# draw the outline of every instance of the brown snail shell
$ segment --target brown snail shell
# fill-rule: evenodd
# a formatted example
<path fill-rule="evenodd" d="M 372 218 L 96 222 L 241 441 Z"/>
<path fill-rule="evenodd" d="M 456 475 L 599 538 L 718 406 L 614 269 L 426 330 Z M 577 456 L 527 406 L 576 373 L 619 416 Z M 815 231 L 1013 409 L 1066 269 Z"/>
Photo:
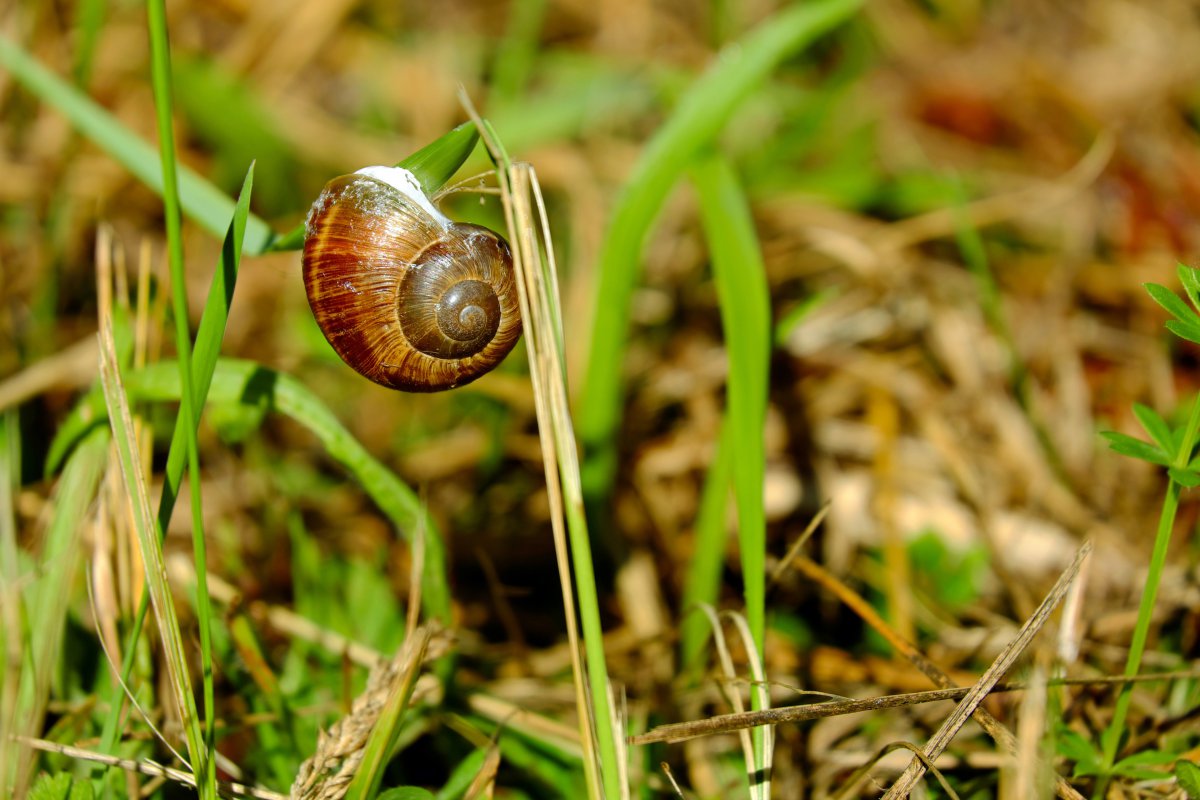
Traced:
<path fill-rule="evenodd" d="M 384 386 L 414 392 L 440 391 L 469 383 L 493 368 L 506 356 L 521 335 L 520 312 L 510 249 L 500 236 L 481 226 L 451 222 L 432 206 L 411 174 L 399 168 L 373 167 L 331 180 L 315 202 L 308 217 L 302 263 L 307 295 L 318 325 L 339 356 L 360 374 Z"/>

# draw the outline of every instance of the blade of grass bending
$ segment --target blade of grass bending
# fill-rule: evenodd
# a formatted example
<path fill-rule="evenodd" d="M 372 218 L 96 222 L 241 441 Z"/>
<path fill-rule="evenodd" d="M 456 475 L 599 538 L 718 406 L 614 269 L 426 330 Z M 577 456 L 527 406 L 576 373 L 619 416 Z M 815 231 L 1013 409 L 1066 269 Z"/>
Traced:
<path fill-rule="evenodd" d="M 396 165 L 410 171 L 417 179 L 426 195 L 431 196 L 446 184 L 470 156 L 478 140 L 478 133 L 474 124 L 469 122 L 458 126 L 404 159 Z M 268 250 L 273 251 L 295 250 L 303 247 L 306 224 L 302 223 L 272 243 Z"/>
<path fill-rule="evenodd" d="M 490 125 L 479 117 L 464 91 L 459 98 L 481 130 L 481 135 L 496 165 L 507 226 L 511 235 L 515 267 L 548 490 L 552 510 L 551 519 L 564 602 L 584 751 L 585 774 L 591 797 L 627 797 L 619 758 L 625 738 L 615 731 L 595 580 L 583 501 L 577 449 L 568 403 L 562 326 L 553 245 L 537 180 L 529 164 L 513 164 Z M 581 670 L 574 609 L 577 602 L 587 668 Z M 585 701 L 583 685 L 586 679 L 591 701 L 590 707 Z M 570 589 L 573 570 L 575 597 Z"/>
<path fill-rule="evenodd" d="M 109 419 L 146 572 L 146 584 L 158 625 L 175 702 L 181 716 L 193 772 L 197 777 L 200 796 L 206 800 L 216 800 L 215 780 L 206 784 L 201 778 L 213 772 L 208 766 L 210 759 L 200 727 L 178 620 L 167 582 L 160 541 L 151 509 L 146 482 L 135 451 L 137 447 L 127 398 L 122 384 L 113 343 L 110 318 L 105 317 L 101 323 L 100 372 Z"/>
<path fill-rule="evenodd" d="M 762 659 L 765 631 L 766 564 L 766 528 L 763 494 L 765 474 L 765 422 L 772 327 L 769 290 L 751 212 L 734 170 L 726 159 L 713 154 L 700 160 L 690 173 L 698 192 L 702 222 L 712 261 L 729 364 L 726 424 L 729 428 L 730 455 L 745 598 L 745 617 L 758 659 Z M 768 766 L 770 737 L 765 729 L 756 729 L 754 739 L 756 771 Z M 751 692 L 753 710 L 763 708 L 763 694 Z"/>
<path fill-rule="evenodd" d="M 311 432 L 318 440 L 328 455 L 346 469 L 404 537 L 411 541 L 418 531 L 425 530 L 425 566 L 423 574 L 422 605 L 429 617 L 445 625 L 450 623 L 450 602 L 443 541 L 416 493 L 383 464 L 374 458 L 341 423 L 334 413 L 299 380 L 250 361 L 222 358 L 216 362 L 208 398 L 212 403 L 241 404 L 284 414 Z M 180 392 L 177 364 L 164 360 L 125 376 L 125 388 L 133 400 L 140 402 L 178 402 Z M 72 413 L 73 428 L 80 436 L 90 429 L 86 425 L 105 421 L 104 397 L 97 392 L 91 392 Z M 63 452 L 71 447 L 72 441 L 56 438 L 55 445 Z"/>
<path fill-rule="evenodd" d="M 205 734 L 205 757 L 193 763 L 201 797 L 216 797 L 215 762 L 215 697 L 212 668 L 212 612 L 207 586 L 207 558 L 197 432 L 202 404 L 197 405 L 193 388 L 192 343 L 188 310 L 182 231 L 182 214 L 177 177 L 178 171 L 174 140 L 172 78 L 165 0 L 146 0 L 147 24 L 150 46 L 150 65 L 163 180 L 162 195 L 170 275 L 177 358 L 181 384 L 181 397 L 176 425 L 184 429 L 192 518 L 191 533 L 197 578 L 195 602 L 199 640 Z"/>
<path fill-rule="evenodd" d="M 157 153 L 151 146 L 127 128 L 106 110 L 81 91 L 50 72 L 10 39 L 0 36 L 0 66 L 6 68 L 29 91 L 62 113 L 75 127 L 153 191 L 160 194 L 164 191 L 163 173 Z M 185 166 L 179 166 L 178 182 L 184 210 L 189 218 L 214 235 L 223 234 L 234 209 L 234 203 L 225 193 Z M 268 224 L 252 214 L 247 221 L 246 250 L 256 254 L 266 250 L 275 235 Z"/>
<path fill-rule="evenodd" d="M 240 265 L 241 254 L 253 185 L 254 167 L 252 163 L 246 174 L 235 209 L 233 218 L 226 233 L 222 250 L 197 331 L 191 370 L 194 408 L 203 408 L 210 388 L 228 318 Z M 169 527 L 185 464 L 188 431 L 183 427 L 180 418 L 175 425 L 169 450 L 158 514 L 160 527 L 165 531 Z M 194 418 L 191 436 L 195 436 L 199 420 Z"/>
<path fill-rule="evenodd" d="M 614 435 L 620 415 L 622 396 L 621 370 L 629 319 L 629 301 L 635 284 L 643 242 L 669 191 L 696 154 L 718 134 L 740 102 L 786 57 L 849 18 L 860 5 L 862 0 L 824 0 L 791 6 L 721 52 L 711 68 L 690 87 L 671 116 L 642 153 L 615 207 L 597 263 L 598 279 L 579 431 L 587 456 L 583 478 L 588 497 L 606 495 L 616 467 Z"/>

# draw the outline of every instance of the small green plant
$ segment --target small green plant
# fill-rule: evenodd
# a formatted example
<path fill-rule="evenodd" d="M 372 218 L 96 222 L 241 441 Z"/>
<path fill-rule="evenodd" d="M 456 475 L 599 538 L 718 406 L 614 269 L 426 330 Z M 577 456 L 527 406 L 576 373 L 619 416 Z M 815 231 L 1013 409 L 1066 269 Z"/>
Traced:
<path fill-rule="evenodd" d="M 1135 403 L 1134 414 L 1150 438 L 1149 442 L 1116 432 L 1102 433 L 1112 448 L 1121 454 L 1166 467 L 1168 479 L 1144 590 L 1125 668 L 1125 677 L 1136 676 L 1139 672 L 1182 490 L 1200 485 L 1200 461 L 1196 454 L 1200 424 L 1200 397 L 1193 398 L 1185 424 L 1174 427 L 1154 410 Z M 1194 269 L 1179 263 L 1177 272 L 1190 306 L 1169 289 L 1157 284 L 1147 284 L 1146 288 L 1151 297 L 1175 318 L 1165 323 L 1169 331 L 1186 340 L 1200 344 L 1200 279 Z M 1127 773 L 1117 768 L 1129 759 L 1118 761 L 1117 757 L 1125 731 L 1125 724 L 1131 697 L 1131 685 L 1125 684 L 1118 697 L 1111 721 L 1101 740 L 1101 758 L 1088 770 L 1100 776 L 1096 796 L 1101 796 L 1110 777 Z"/>

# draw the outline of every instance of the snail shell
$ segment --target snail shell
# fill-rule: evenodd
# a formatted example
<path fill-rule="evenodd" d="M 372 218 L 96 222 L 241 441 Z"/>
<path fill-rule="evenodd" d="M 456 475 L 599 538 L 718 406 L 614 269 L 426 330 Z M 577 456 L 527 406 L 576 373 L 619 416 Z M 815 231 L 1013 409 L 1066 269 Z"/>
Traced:
<path fill-rule="evenodd" d="M 373 167 L 328 182 L 309 212 L 302 262 L 307 295 L 318 325 L 339 356 L 360 374 L 387 387 L 427 393 L 462 386 L 490 370 L 506 356 L 522 333 L 511 252 L 502 237 L 481 226 L 451 222 L 430 203 L 409 171 L 399 168 Z"/>

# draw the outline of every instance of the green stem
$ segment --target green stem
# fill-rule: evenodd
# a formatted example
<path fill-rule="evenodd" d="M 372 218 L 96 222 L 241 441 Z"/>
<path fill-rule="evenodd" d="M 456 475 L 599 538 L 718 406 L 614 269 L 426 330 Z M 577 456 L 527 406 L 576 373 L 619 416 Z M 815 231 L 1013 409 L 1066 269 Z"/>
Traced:
<path fill-rule="evenodd" d="M 216 798 L 215 761 L 211 757 L 214 747 L 214 727 L 215 701 L 212 672 L 211 627 L 211 607 L 206 584 L 207 566 L 195 421 L 198 417 L 192 385 L 191 358 L 192 345 L 189 328 L 181 226 L 182 215 L 178 187 L 177 164 L 173 134 L 170 52 L 164 0 L 149 0 L 147 7 L 148 26 L 151 49 L 151 68 L 163 179 L 163 198 L 176 333 L 176 344 L 181 385 L 180 424 L 189 435 L 187 439 L 188 468 L 193 524 L 192 536 L 197 578 L 197 611 L 201 656 L 205 727 L 202 746 L 200 741 L 193 742 L 193 768 L 201 798 Z"/>

